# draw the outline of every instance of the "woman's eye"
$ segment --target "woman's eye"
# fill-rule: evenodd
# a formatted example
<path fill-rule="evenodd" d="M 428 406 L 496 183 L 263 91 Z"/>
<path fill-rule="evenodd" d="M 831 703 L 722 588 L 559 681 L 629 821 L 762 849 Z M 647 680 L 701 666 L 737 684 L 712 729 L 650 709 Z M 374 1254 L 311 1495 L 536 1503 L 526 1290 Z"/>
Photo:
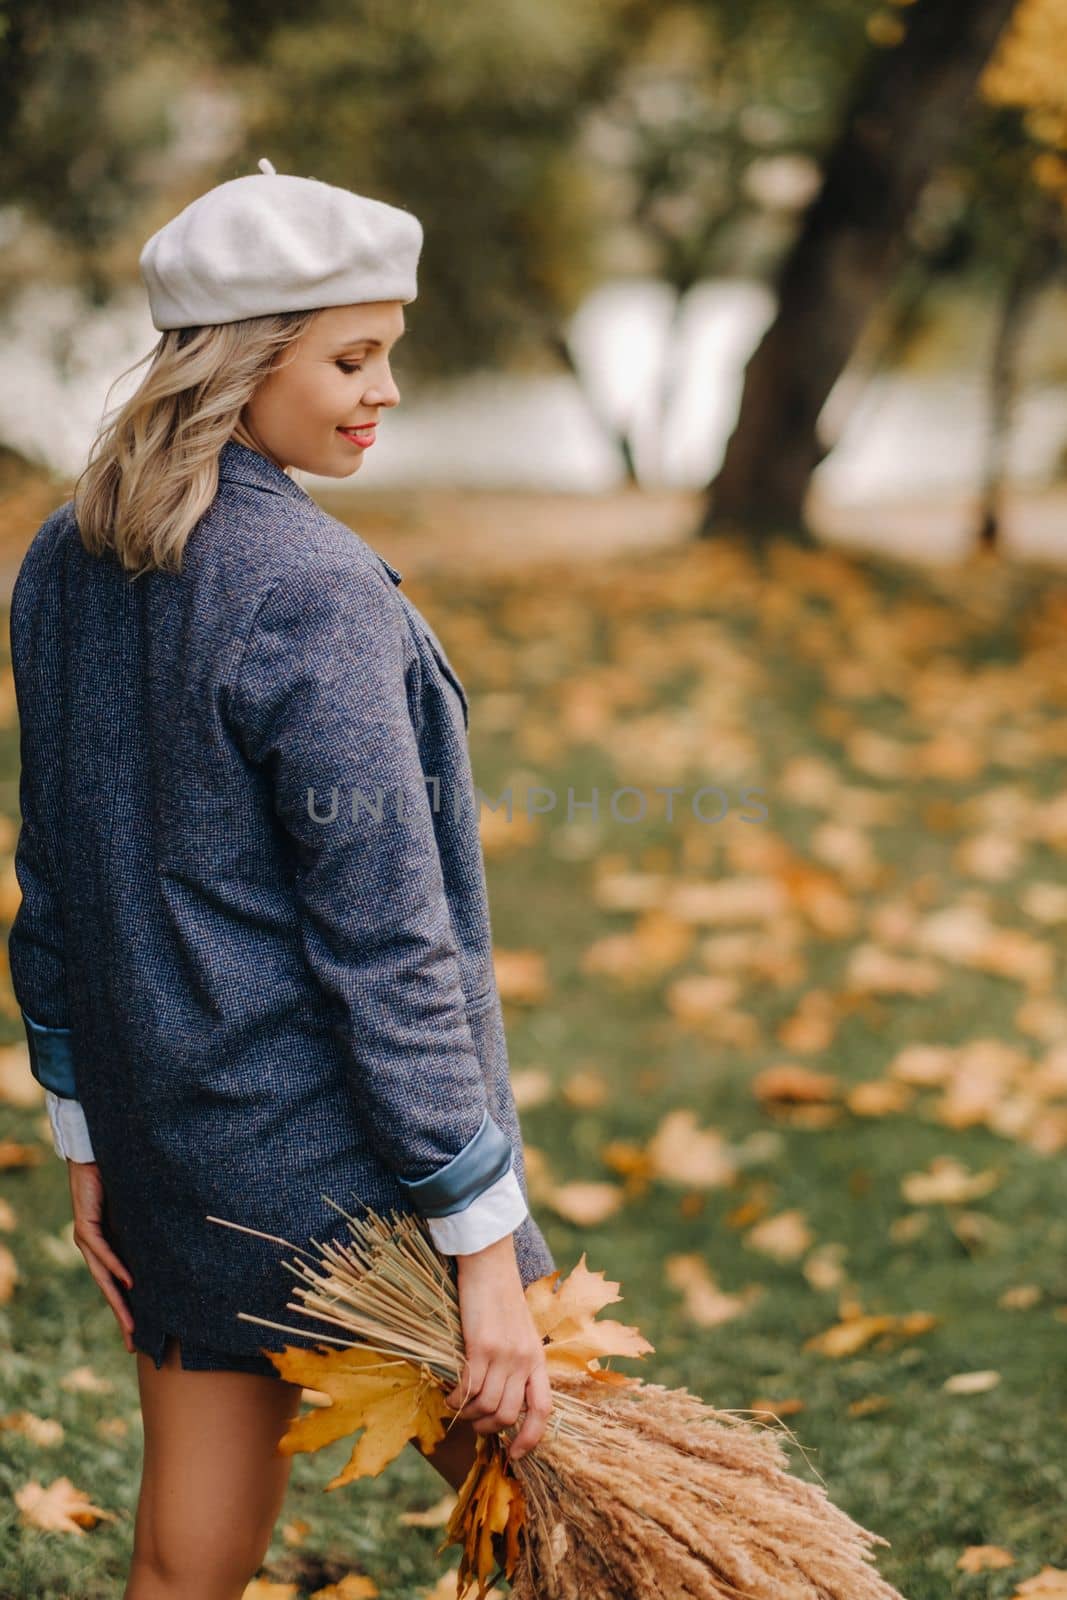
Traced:
<path fill-rule="evenodd" d="M 336 363 L 343 372 L 347 374 L 361 370 L 361 365 L 349 363 L 339 360 Z"/>

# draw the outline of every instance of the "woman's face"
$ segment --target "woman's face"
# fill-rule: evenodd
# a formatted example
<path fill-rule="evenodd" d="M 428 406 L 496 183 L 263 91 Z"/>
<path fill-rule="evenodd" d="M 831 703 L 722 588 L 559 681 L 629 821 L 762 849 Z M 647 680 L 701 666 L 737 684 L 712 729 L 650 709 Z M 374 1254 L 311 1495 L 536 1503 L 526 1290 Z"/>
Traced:
<path fill-rule="evenodd" d="M 391 349 L 404 332 L 402 300 L 363 303 L 322 309 L 299 340 L 282 354 L 283 364 L 263 381 L 242 411 L 237 435 L 283 467 L 293 466 L 309 473 L 341 478 L 356 472 L 375 437 L 380 410 L 399 403 L 399 393 L 388 364 Z M 352 429 L 369 429 L 361 439 L 352 437 Z"/>

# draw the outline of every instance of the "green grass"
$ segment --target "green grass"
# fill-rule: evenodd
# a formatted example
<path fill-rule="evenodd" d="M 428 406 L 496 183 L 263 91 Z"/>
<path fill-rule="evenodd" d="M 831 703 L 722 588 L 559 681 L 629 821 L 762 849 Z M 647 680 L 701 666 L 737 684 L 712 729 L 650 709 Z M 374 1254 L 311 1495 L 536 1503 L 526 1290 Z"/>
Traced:
<path fill-rule="evenodd" d="M 489 795 L 516 773 L 583 798 L 627 784 L 760 786 L 770 809 L 766 824 L 665 822 L 656 810 L 641 824 L 570 830 L 559 811 L 543 820 L 536 842 L 487 862 L 496 945 L 541 949 L 550 981 L 544 1004 L 507 1006 L 511 1067 L 544 1066 L 559 1089 L 578 1067 L 597 1066 L 612 1086 L 603 1106 L 576 1111 L 559 1095 L 523 1113 L 523 1132 L 559 1180 L 614 1177 L 600 1154 L 609 1138 L 646 1142 L 665 1112 L 687 1106 L 735 1144 L 771 1132 L 732 1188 L 692 1195 L 656 1181 L 601 1227 L 575 1228 L 541 1203 L 534 1210 L 564 1273 L 580 1258 L 622 1283 L 623 1302 L 609 1313 L 639 1324 L 656 1353 L 625 1368 L 733 1409 L 762 1398 L 801 1397 L 805 1409 L 787 1419 L 804 1447 L 789 1454 L 798 1475 L 819 1474 L 834 1502 L 890 1541 L 877 1565 L 909 1600 L 1004 1599 L 1045 1564 L 1067 1568 L 1067 1152 L 1046 1156 L 986 1128 L 946 1129 L 933 1116 L 934 1095 L 920 1094 L 907 1112 L 813 1129 L 775 1121 L 750 1093 L 753 1074 L 786 1059 L 835 1073 L 846 1085 L 878 1077 L 905 1044 L 1003 1038 L 1039 1058 L 1047 1046 L 1026 1030 L 1019 982 L 943 962 L 944 985 L 927 998 L 848 993 L 846 962 L 882 902 L 914 899 L 923 914 L 977 894 L 994 922 L 1051 942 L 1057 951 L 1051 1001 L 1062 998 L 1064 924 L 1041 927 L 1018 904 L 1027 883 L 1064 881 L 1063 842 L 1023 839 L 1018 871 L 1002 881 L 970 878 L 959 870 L 958 845 L 981 827 L 967 806 L 1008 786 L 1036 802 L 1062 793 L 1066 581 L 1037 572 L 974 569 L 941 576 L 777 549 L 760 562 L 729 546 L 575 573 L 452 574 L 417 592 L 471 693 L 474 774 Z M 141 1449 L 134 1364 L 79 1257 L 61 1267 L 53 1242 L 70 1226 L 65 1171 L 50 1153 L 40 1167 L 0 1171 L 0 1196 L 14 1208 L 18 1287 L 0 1311 L 0 1407 L 61 1419 L 66 1436 L 52 1448 L 4 1434 L 0 1593 L 14 1597 L 118 1595 L 128 1561 Z M 676 1021 L 667 1002 L 672 979 L 702 970 L 698 939 L 677 967 L 629 987 L 581 971 L 587 945 L 634 920 L 595 903 L 594 867 L 602 855 L 629 869 L 720 879 L 744 865 L 754 835 L 775 837 L 811 866 L 818 826 L 838 816 L 788 798 L 783 779 L 791 759 L 809 754 L 829 763 L 845 785 L 892 795 L 900 808 L 890 823 L 869 828 L 880 875 L 848 896 L 857 917 L 850 933 L 828 933 L 801 916 L 801 970 L 795 981 L 747 978 L 739 1007 L 758 1022 L 758 1042 L 743 1048 Z M 440 1530 L 399 1527 L 396 1513 L 431 1504 L 445 1486 L 410 1450 L 377 1478 L 325 1495 L 323 1485 L 348 1457 L 344 1443 L 294 1462 L 288 1498 L 262 1574 L 309 1592 L 353 1569 L 373 1576 L 386 1600 L 413 1600 L 441 1571 Z M 906 1341 L 893 1337 L 837 1361 L 804 1346 L 838 1319 L 840 1291 L 813 1289 L 798 1262 L 779 1263 L 750 1249 L 727 1217 L 758 1185 L 770 1185 L 770 1211 L 801 1207 L 819 1243 L 843 1244 L 847 1292 L 868 1312 L 934 1312 L 937 1326 Z M 976 776 L 876 778 L 850 764 L 847 736 L 864 728 L 922 749 L 956 718 L 983 757 Z M 78 1539 L 23 1530 L 11 1495 L 22 1482 L 64 1474 L 119 1518 Z M 926 1230 L 905 1242 L 890 1227 L 911 1212 L 900 1179 L 947 1152 L 974 1170 L 998 1168 L 999 1187 L 964 1207 L 929 1206 Z M 667 1256 L 698 1252 L 728 1292 L 758 1282 L 764 1294 L 744 1316 L 715 1331 L 689 1325 L 663 1275 Z M 612 666 L 636 672 L 642 689 L 591 737 L 564 738 L 566 692 Z M 626 739 L 627 719 L 657 711 L 668 728 L 686 717 L 703 687 L 708 730 L 669 777 Z M 834 997 L 839 1022 L 828 1049 L 803 1058 L 780 1044 L 776 1031 L 814 989 Z M 1002 1544 L 1015 1565 L 968 1576 L 956 1567 L 965 1547 Z M 62 1373 L 85 1362 L 114 1385 L 110 1394 L 73 1394 L 57 1386 Z M 998 1388 L 972 1396 L 945 1392 L 948 1376 L 989 1367 L 1002 1375 Z M 839 694 L 831 670 L 841 660 L 868 664 L 868 691 Z M 490 689 L 518 695 L 519 715 L 489 727 Z M 43 1110 L 10 1114 L 13 1136 L 33 1141 L 46 1127 Z M 1018 1283 L 1041 1289 L 1030 1310 L 1001 1309 L 998 1297 Z M 299 1549 L 285 1544 L 280 1525 L 302 1517 L 311 1527 Z M 97 1424 L 118 1416 L 130 1424 L 125 1438 L 101 1437 Z M 498 646 L 489 672 L 475 643 L 481 628 Z M 945 705 L 931 695 L 936 675 L 958 677 Z M 985 1219 L 976 1238 L 953 1226 L 963 1211 Z M 9 730 L 1 747 L 12 783 L 18 751 Z M 855 1416 L 851 1404 L 884 1396 L 883 1409 Z M 1019 730 L 1036 737 L 1032 753 L 1019 755 Z M 718 648 L 701 657 L 702 634 Z"/>

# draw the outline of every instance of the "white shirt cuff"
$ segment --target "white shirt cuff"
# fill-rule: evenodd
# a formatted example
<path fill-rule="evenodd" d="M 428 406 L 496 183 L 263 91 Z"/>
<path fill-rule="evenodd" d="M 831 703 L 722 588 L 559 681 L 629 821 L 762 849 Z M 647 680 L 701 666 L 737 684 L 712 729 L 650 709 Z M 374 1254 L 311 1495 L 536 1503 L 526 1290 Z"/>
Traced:
<path fill-rule="evenodd" d="M 528 1206 L 520 1188 L 512 1166 L 463 1210 L 444 1216 L 426 1218 L 426 1224 L 436 1249 L 443 1254 L 469 1254 L 484 1248 L 514 1231 L 528 1214 Z"/>
<path fill-rule="evenodd" d="M 60 1096 L 52 1091 L 45 1090 L 45 1099 L 56 1152 L 59 1156 L 81 1162 L 93 1162 L 95 1158 L 82 1105 L 78 1100 Z"/>

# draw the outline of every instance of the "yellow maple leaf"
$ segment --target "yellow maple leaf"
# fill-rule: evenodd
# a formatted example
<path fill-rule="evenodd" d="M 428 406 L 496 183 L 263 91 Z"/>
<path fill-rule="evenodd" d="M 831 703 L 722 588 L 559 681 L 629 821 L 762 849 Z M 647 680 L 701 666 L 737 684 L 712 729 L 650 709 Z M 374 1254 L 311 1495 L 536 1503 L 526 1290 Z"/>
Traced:
<path fill-rule="evenodd" d="M 329 1490 L 361 1477 L 378 1475 L 401 1451 L 409 1439 L 417 1438 L 423 1451 L 431 1451 L 445 1435 L 445 1419 L 453 1415 L 445 1405 L 442 1385 L 428 1370 L 413 1363 L 366 1348 L 350 1348 L 327 1351 L 288 1347 L 269 1356 L 283 1378 L 328 1394 L 332 1403 L 295 1419 L 277 1444 L 280 1454 L 317 1450 L 341 1437 L 361 1433 L 345 1468 L 326 1485 Z"/>
<path fill-rule="evenodd" d="M 520 1483 L 508 1469 L 502 1452 L 490 1436 L 480 1435 L 478 1441 L 475 1460 L 460 1489 L 439 1553 L 452 1543 L 460 1544 L 463 1552 L 457 1575 L 457 1595 L 462 1596 L 471 1585 L 478 1583 L 477 1600 L 484 1600 L 499 1566 L 503 1567 L 505 1577 L 512 1577 L 519 1554 L 519 1533 L 526 1520 L 525 1498 Z M 493 1544 L 494 1535 L 504 1534 L 505 1546 L 503 1560 L 499 1562 Z"/>
<path fill-rule="evenodd" d="M 94 1527 L 101 1520 L 118 1521 L 117 1515 L 94 1505 L 85 1492 L 77 1488 L 67 1476 L 60 1476 L 46 1486 L 34 1479 L 20 1486 L 13 1495 L 23 1522 L 39 1529 L 83 1535 L 86 1529 Z"/>
<path fill-rule="evenodd" d="M 615 1381 L 628 1381 L 623 1375 L 601 1373 L 598 1357 L 607 1355 L 640 1356 L 653 1351 L 655 1347 L 641 1335 L 638 1329 L 613 1320 L 595 1321 L 596 1313 L 607 1305 L 621 1300 L 619 1282 L 606 1280 L 604 1271 L 592 1272 L 586 1267 L 586 1255 L 584 1251 L 579 1261 L 556 1290 L 555 1285 L 560 1276 L 559 1269 L 527 1285 L 525 1294 L 532 1318 L 543 1339 L 547 1338 L 545 1353 L 549 1373 L 581 1371 Z"/>

